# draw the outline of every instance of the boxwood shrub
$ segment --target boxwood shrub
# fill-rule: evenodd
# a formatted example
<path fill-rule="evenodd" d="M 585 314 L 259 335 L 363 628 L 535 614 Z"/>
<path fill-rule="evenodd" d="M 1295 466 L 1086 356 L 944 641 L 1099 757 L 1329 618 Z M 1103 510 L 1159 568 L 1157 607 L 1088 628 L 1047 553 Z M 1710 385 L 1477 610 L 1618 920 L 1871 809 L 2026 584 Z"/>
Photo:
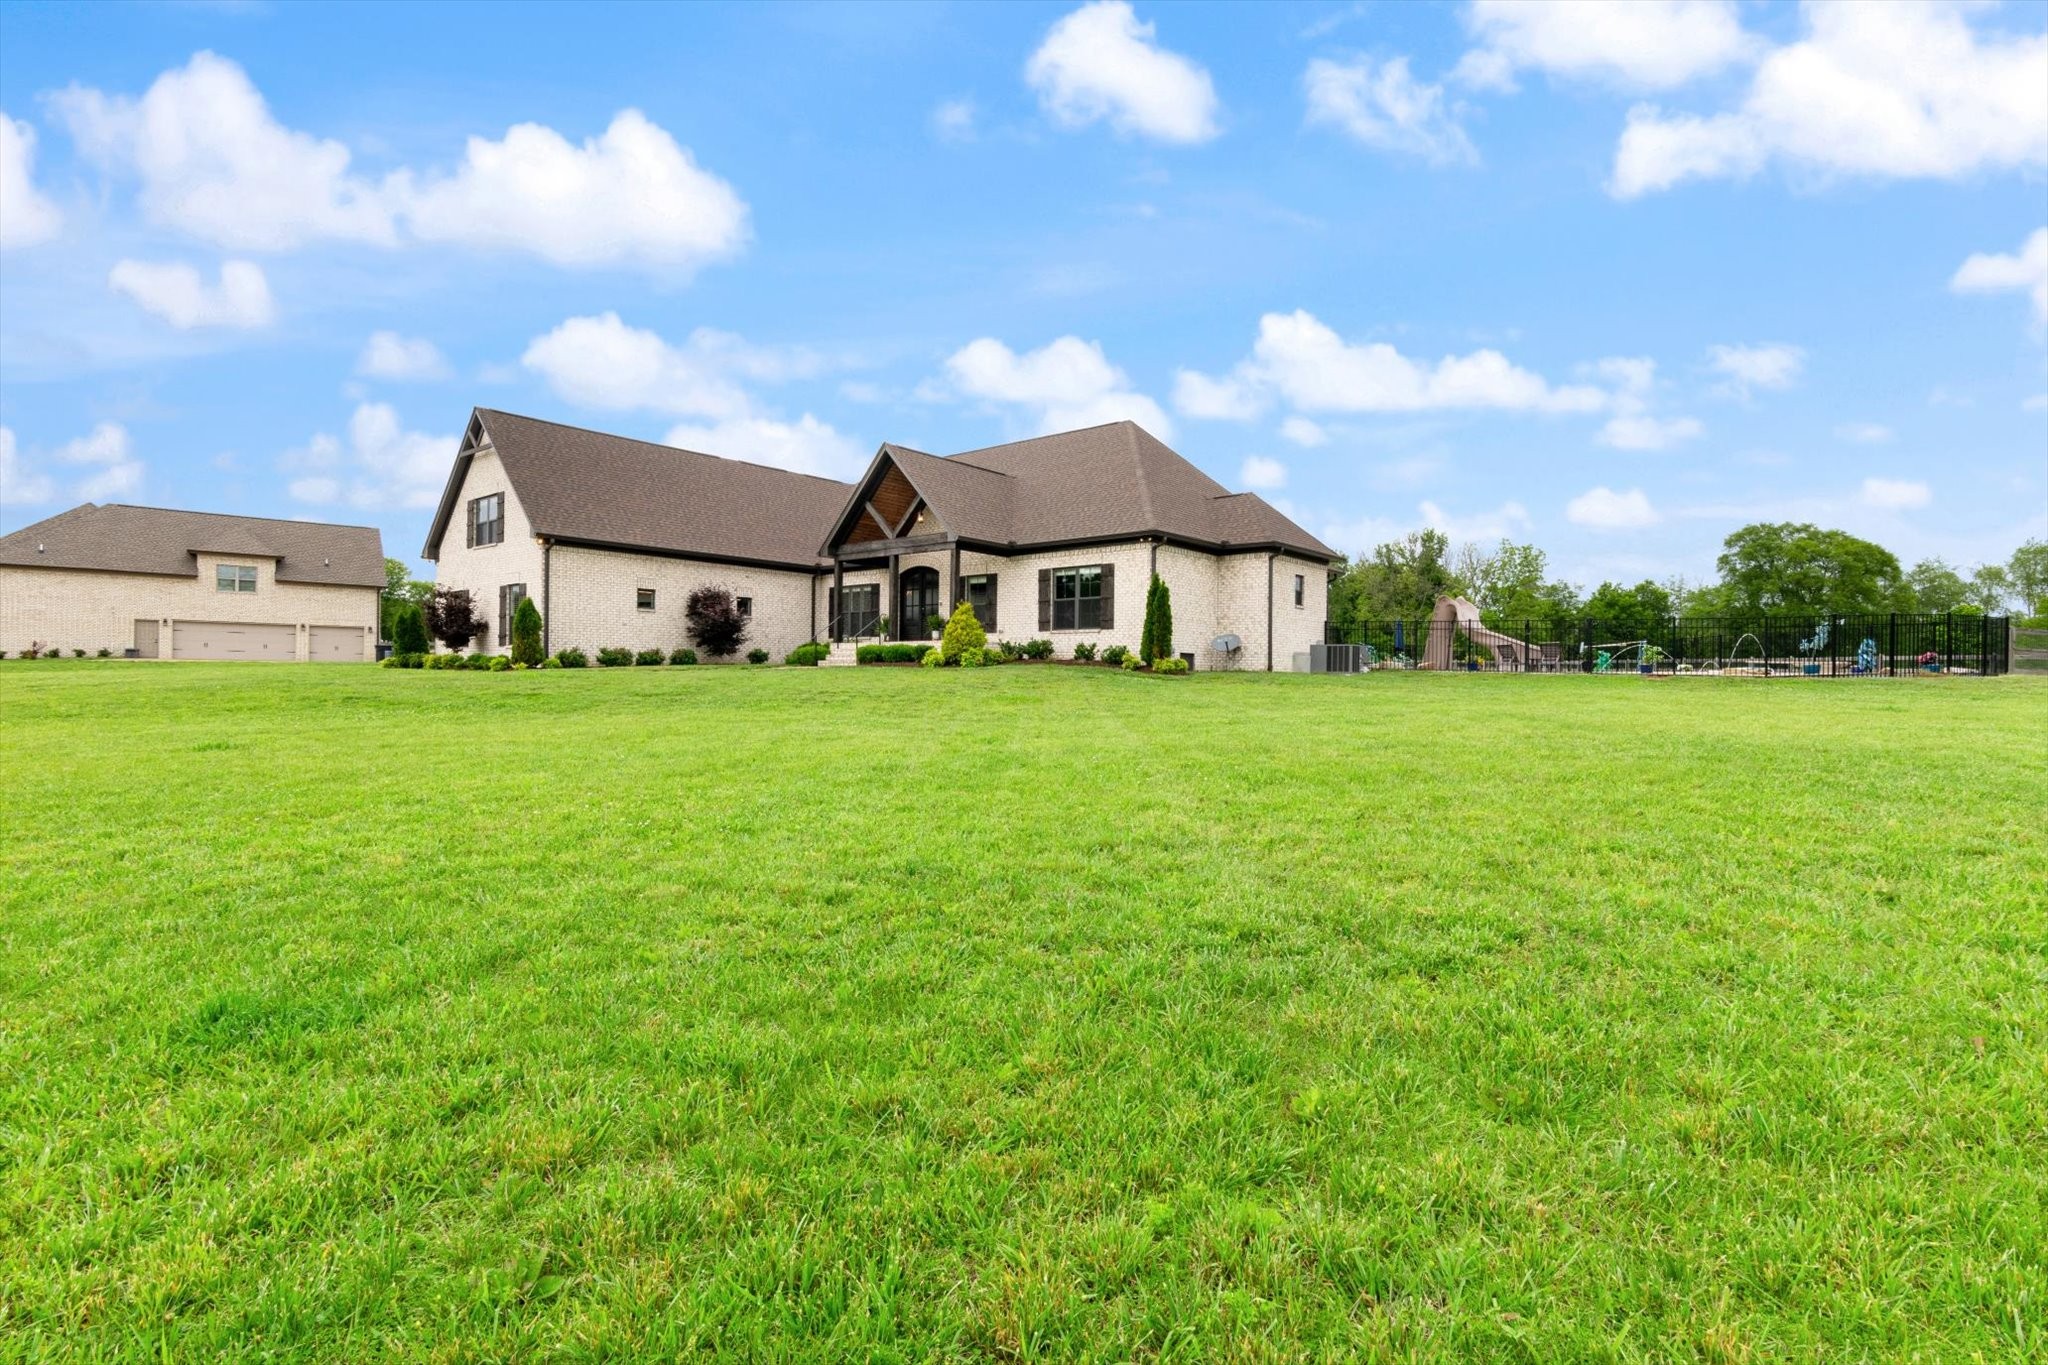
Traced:
<path fill-rule="evenodd" d="M 599 665 L 605 667 L 631 666 L 634 662 L 633 651 L 620 647 L 606 647 L 598 649 L 596 657 Z"/>
<path fill-rule="evenodd" d="M 934 647 L 928 643 L 888 643 L 858 646 L 856 653 L 857 664 L 919 663 Z"/>
<path fill-rule="evenodd" d="M 560 650 L 555 657 L 555 661 L 561 668 L 583 668 L 588 666 L 588 657 L 582 649 L 572 647 Z"/>
<path fill-rule="evenodd" d="M 676 665 L 694 665 L 698 663 L 698 656 L 694 649 L 687 647 L 678 647 L 669 655 L 669 663 Z"/>
<path fill-rule="evenodd" d="M 1112 666 L 1121 666 L 1130 653 L 1126 646 L 1119 644 L 1114 644 L 1101 651 L 1101 661 Z"/>
<path fill-rule="evenodd" d="M 765 648 L 756 647 L 748 651 L 746 658 L 748 663 L 754 665 L 766 664 L 771 656 Z"/>
<path fill-rule="evenodd" d="M 793 666 L 819 666 L 829 654 L 829 646 L 821 643 L 811 642 L 797 647 L 785 657 L 785 664 Z"/>
<path fill-rule="evenodd" d="M 1033 639 L 1026 642 L 1023 646 L 1023 653 L 1026 658 L 1034 660 L 1042 660 L 1050 658 L 1054 651 L 1053 643 L 1048 639 Z"/>
<path fill-rule="evenodd" d="M 638 651 L 633 661 L 638 666 L 652 666 L 664 664 L 665 659 L 664 652 L 656 648 Z"/>

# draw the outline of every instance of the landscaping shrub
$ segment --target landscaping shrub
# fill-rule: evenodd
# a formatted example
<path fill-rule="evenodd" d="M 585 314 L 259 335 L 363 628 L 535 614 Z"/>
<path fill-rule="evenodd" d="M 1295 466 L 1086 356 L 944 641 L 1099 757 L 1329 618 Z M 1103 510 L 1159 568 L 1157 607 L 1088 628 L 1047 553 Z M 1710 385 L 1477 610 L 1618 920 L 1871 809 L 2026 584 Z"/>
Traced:
<path fill-rule="evenodd" d="M 544 658 L 542 642 L 542 617 L 532 598 L 523 596 L 514 612 L 511 627 L 510 659 L 517 664 L 536 665 Z"/>
<path fill-rule="evenodd" d="M 72 652 L 74 658 L 83 658 L 87 657 L 87 651 L 82 648 L 74 648 Z"/>
<path fill-rule="evenodd" d="M 555 657 L 555 661 L 561 668 L 583 668 L 588 666 L 588 657 L 581 649 L 572 647 L 560 650 Z"/>
<path fill-rule="evenodd" d="M 819 666 L 829 654 L 829 646 L 815 642 L 797 646 L 785 658 L 785 664 L 793 666 Z"/>
<path fill-rule="evenodd" d="M 509 671 L 515 666 L 513 660 L 506 656 L 488 656 L 486 667 L 488 671 L 495 672 Z M 527 665 L 520 663 L 518 667 L 524 669 Z"/>
<path fill-rule="evenodd" d="M 603 667 L 631 666 L 634 662 L 634 655 L 632 651 L 621 647 L 605 647 L 598 650 L 596 656 L 597 663 Z"/>
<path fill-rule="evenodd" d="M 695 650 L 687 647 L 679 647 L 670 654 L 669 662 L 674 665 L 696 665 L 699 661 Z"/>
<path fill-rule="evenodd" d="M 430 640 L 421 609 L 418 605 L 409 603 L 400 607 L 395 615 L 392 633 L 393 656 L 424 655 L 430 649 Z"/>
<path fill-rule="evenodd" d="M 1082 642 L 1075 645 L 1072 652 L 1072 657 L 1078 662 L 1093 662 L 1097 656 L 1097 645 L 1092 642 Z"/>
<path fill-rule="evenodd" d="M 665 660 L 664 652 L 658 649 L 647 649 L 636 652 L 633 663 L 639 666 L 657 666 L 663 664 Z"/>
<path fill-rule="evenodd" d="M 558 669 L 564 666 L 558 657 L 551 657 L 544 660 L 539 666 L 541 669 Z"/>
<path fill-rule="evenodd" d="M 1167 656 L 1156 659 L 1151 667 L 1154 674 L 1187 674 L 1190 670 L 1190 666 L 1186 660 L 1175 656 Z"/>
<path fill-rule="evenodd" d="M 933 651 L 933 646 L 927 643 L 890 643 L 858 646 L 856 653 L 856 662 L 864 664 L 920 663 L 926 655 Z"/>
<path fill-rule="evenodd" d="M 754 665 L 766 664 L 771 657 L 768 651 L 763 648 L 757 647 L 747 652 L 747 663 Z"/>
<path fill-rule="evenodd" d="M 479 613 L 471 593 L 465 590 L 442 587 L 435 589 L 425 608 L 425 624 L 431 635 L 452 650 L 466 647 L 485 632 L 489 623 Z"/>
<path fill-rule="evenodd" d="M 685 609 L 686 633 L 691 642 L 715 659 L 731 657 L 745 641 L 747 621 L 740 613 L 734 595 L 723 587 L 708 586 L 695 589 L 688 596 Z"/>
<path fill-rule="evenodd" d="M 108 658 L 112 657 L 112 652 L 110 648 L 106 647 L 102 647 L 97 650 L 97 657 L 102 658 Z"/>
<path fill-rule="evenodd" d="M 969 646 L 961 651 L 958 660 L 958 665 L 964 668 L 978 668 L 986 666 L 988 661 L 986 649 L 979 647 Z"/>
<path fill-rule="evenodd" d="M 1022 643 L 1007 639 L 1000 642 L 997 647 L 1002 657 L 1007 660 L 1012 660 L 1024 657 L 1024 647 Z"/>
<path fill-rule="evenodd" d="M 970 604 L 963 600 L 956 608 L 950 620 L 944 622 L 941 649 L 944 663 L 956 663 L 967 649 L 984 650 L 987 645 L 986 633 Z"/>
<path fill-rule="evenodd" d="M 1144 666 L 1138 655 L 1126 653 L 1119 664 L 1122 670 L 1136 672 Z"/>
<path fill-rule="evenodd" d="M 1172 655 L 1172 621 L 1170 593 L 1163 579 L 1154 573 L 1149 586 L 1139 652 L 1142 662 L 1149 665 L 1157 659 Z"/>
<path fill-rule="evenodd" d="M 1104 663 L 1120 667 L 1131 651 L 1121 644 L 1113 644 L 1102 651 L 1101 659 Z"/>
<path fill-rule="evenodd" d="M 938 651 L 928 651 L 920 661 L 920 666 L 924 668 L 935 669 L 942 667 L 944 662 L 942 652 Z"/>
<path fill-rule="evenodd" d="M 1053 642 L 1048 639 L 1035 639 L 1024 642 L 1023 653 L 1026 658 L 1034 660 L 1044 660 L 1052 657 L 1054 650 Z"/>

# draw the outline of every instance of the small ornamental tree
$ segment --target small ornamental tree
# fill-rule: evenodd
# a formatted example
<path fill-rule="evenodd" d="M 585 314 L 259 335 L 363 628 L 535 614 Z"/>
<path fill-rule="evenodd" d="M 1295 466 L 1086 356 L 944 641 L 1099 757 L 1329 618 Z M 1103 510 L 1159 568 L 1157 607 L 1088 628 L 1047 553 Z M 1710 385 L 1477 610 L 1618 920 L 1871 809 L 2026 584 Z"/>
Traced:
<path fill-rule="evenodd" d="M 394 617 L 392 632 L 393 653 L 400 656 L 425 654 L 430 649 L 430 641 L 420 605 L 408 602 L 400 605 Z"/>
<path fill-rule="evenodd" d="M 435 589 L 425 608 L 425 622 L 432 636 L 453 650 L 464 650 L 487 629 L 488 622 L 478 614 L 472 595 L 466 590 L 441 587 Z"/>
<path fill-rule="evenodd" d="M 512 663 L 538 667 L 544 657 L 542 642 L 542 617 L 532 598 L 522 597 L 514 613 L 512 622 L 510 655 Z"/>
<path fill-rule="evenodd" d="M 747 620 L 740 613 L 732 593 L 723 587 L 701 587 L 692 591 L 687 598 L 685 612 L 686 632 L 691 642 L 713 658 L 727 658 L 736 654 L 746 639 Z"/>
<path fill-rule="evenodd" d="M 1169 589 L 1162 578 L 1154 573 L 1148 590 L 1145 616 L 1141 634 L 1140 659 L 1148 668 L 1154 660 L 1172 656 L 1172 615 Z"/>
<path fill-rule="evenodd" d="M 971 604 L 962 600 L 944 626 L 940 650 L 944 664 L 954 665 L 959 663 L 965 650 L 970 649 L 983 650 L 987 644 L 986 634 Z"/>

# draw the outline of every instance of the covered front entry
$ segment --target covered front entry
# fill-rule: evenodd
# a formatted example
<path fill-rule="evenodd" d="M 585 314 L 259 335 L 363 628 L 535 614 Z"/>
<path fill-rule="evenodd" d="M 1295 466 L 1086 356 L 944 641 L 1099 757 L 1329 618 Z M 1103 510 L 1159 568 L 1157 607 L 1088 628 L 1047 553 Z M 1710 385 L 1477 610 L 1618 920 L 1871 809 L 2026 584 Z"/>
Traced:
<path fill-rule="evenodd" d="M 938 570 L 927 566 L 919 566 L 904 571 L 901 576 L 898 609 L 893 632 L 899 639 L 918 640 L 929 635 L 928 618 L 945 614 L 940 595 L 940 582 Z"/>

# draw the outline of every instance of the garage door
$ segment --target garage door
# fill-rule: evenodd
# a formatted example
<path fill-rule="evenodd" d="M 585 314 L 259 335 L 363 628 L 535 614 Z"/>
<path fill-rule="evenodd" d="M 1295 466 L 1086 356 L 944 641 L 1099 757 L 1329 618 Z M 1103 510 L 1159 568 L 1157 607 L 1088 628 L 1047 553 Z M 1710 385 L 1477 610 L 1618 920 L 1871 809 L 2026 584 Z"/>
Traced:
<path fill-rule="evenodd" d="M 365 631 L 359 627 L 313 625 L 309 629 L 309 659 L 313 662 L 363 662 L 365 658 L 364 647 Z"/>
<path fill-rule="evenodd" d="M 173 627 L 173 652 L 176 659 L 254 660 L 290 662 L 295 659 L 295 626 L 288 624 L 219 623 L 176 621 Z"/>

